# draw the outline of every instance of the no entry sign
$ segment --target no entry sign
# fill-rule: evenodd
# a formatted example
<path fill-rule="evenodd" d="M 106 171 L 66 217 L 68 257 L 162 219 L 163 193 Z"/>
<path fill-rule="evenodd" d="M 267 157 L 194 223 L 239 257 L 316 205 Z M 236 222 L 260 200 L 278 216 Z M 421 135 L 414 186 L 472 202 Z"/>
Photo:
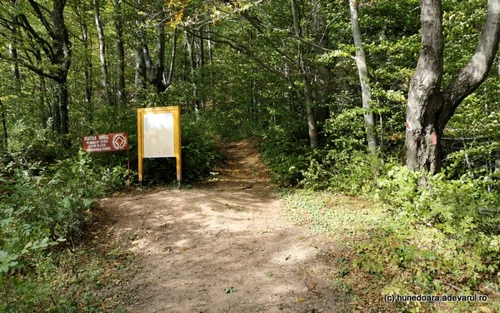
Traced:
<path fill-rule="evenodd" d="M 115 133 L 105 134 L 91 135 L 82 137 L 82 142 L 83 150 L 87 152 L 110 152 L 124 150 L 128 150 L 128 135 L 125 131 L 121 133 Z"/>

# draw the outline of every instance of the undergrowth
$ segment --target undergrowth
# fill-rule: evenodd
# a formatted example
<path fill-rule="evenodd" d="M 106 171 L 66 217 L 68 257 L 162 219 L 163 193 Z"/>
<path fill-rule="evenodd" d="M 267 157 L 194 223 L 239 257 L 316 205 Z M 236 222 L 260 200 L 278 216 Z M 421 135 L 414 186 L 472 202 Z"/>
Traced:
<path fill-rule="evenodd" d="M 358 305 L 378 308 L 383 311 L 414 312 L 467 312 L 477 310 L 481 312 L 499 312 L 500 276 L 499 272 L 500 256 L 500 239 L 498 225 L 500 215 L 495 206 L 498 202 L 498 195 L 486 192 L 482 185 L 469 179 L 455 180 L 445 180 L 439 175 L 428 177 L 426 188 L 417 188 L 418 175 L 402 167 L 394 166 L 387 170 L 385 175 L 376 181 L 376 188 L 372 188 L 368 198 L 363 198 L 327 192 L 295 191 L 285 196 L 284 201 L 290 217 L 296 222 L 310 226 L 314 230 L 326 233 L 336 242 L 341 243 L 342 248 L 332 259 L 349 258 L 348 275 L 341 275 L 342 282 L 358 296 Z M 432 295 L 442 297 L 446 295 L 484 295 L 489 299 L 485 302 L 430 302 L 383 303 L 386 295 Z"/>
<path fill-rule="evenodd" d="M 303 187 L 283 197 L 290 217 L 298 223 L 305 224 L 332 237 L 332 241 L 340 244 L 342 248 L 332 256 L 334 268 L 342 260 L 342 273 L 335 280 L 342 289 L 352 291 L 358 298 L 353 305 L 366 312 L 500 312 L 500 170 L 493 165 L 499 152 L 497 144 L 482 144 L 473 149 L 450 152 L 443 161 L 443 170 L 436 175 L 417 174 L 396 163 L 398 157 L 396 143 L 390 135 L 387 142 L 382 142 L 389 150 L 380 149 L 377 156 L 367 152 L 359 109 L 345 111 L 327 120 L 323 127 L 323 147 L 312 150 L 303 142 L 296 140 L 290 127 L 285 130 L 277 127 L 264 134 L 265 143 L 260 146 L 264 160 L 275 174 L 275 178 L 281 185 Z M 455 295 L 479 295 L 487 297 L 488 301 L 442 301 L 438 302 L 406 301 L 387 303 L 383 300 L 394 295 L 432 295 L 436 296 Z"/>
<path fill-rule="evenodd" d="M 83 227 L 88 224 L 95 198 L 102 196 L 111 188 L 121 185 L 124 179 L 125 171 L 122 167 L 106 168 L 92 162 L 88 154 L 80 153 L 76 157 L 57 162 L 52 165 L 26 159 L 21 154 L 3 156 L 0 171 L 0 188 L 2 189 L 0 207 L 0 312 L 95 312 L 89 304 L 97 302 L 88 298 L 97 286 L 89 283 L 86 297 L 71 302 L 66 296 L 72 294 L 73 285 L 64 287 L 54 284 L 54 280 L 60 281 L 67 272 L 63 263 L 75 258 L 73 251 L 65 258 L 64 248 L 71 249 L 84 234 Z M 72 273 L 77 277 L 84 278 L 90 273 L 86 272 L 80 274 Z M 81 301 L 87 301 L 89 306 L 82 305 Z M 78 269 L 86 269 L 82 264 Z"/>

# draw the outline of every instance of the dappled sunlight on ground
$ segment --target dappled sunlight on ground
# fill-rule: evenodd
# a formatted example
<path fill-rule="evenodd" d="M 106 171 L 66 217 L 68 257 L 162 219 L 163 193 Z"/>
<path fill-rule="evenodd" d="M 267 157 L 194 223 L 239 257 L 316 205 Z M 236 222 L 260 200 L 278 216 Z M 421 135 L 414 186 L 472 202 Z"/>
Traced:
<path fill-rule="evenodd" d="M 166 190 L 143 195 L 111 198 L 102 201 L 102 206 L 114 221 L 113 229 L 117 239 L 131 251 L 138 255 L 137 262 L 141 268 L 127 286 L 130 297 L 129 312 L 242 312 L 346 312 L 347 297 L 333 288 L 325 265 L 316 257 L 319 252 L 314 243 L 316 239 L 308 229 L 295 226 L 285 218 L 280 201 L 269 195 L 268 173 L 260 162 L 257 153 L 248 140 L 227 146 L 229 165 L 221 171 L 219 179 L 190 190 Z"/>

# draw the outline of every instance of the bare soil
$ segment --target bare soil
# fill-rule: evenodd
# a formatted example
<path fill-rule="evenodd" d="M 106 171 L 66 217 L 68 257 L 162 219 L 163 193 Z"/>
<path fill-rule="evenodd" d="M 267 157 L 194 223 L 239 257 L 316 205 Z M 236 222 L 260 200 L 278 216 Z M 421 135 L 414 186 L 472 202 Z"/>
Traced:
<path fill-rule="evenodd" d="M 218 178 L 192 189 L 160 190 L 103 199 L 100 205 L 112 222 L 111 231 L 115 239 L 135 255 L 136 271 L 118 287 L 127 294 L 127 311 L 144 313 L 163 312 L 201 313 L 230 312 L 240 313 L 273 312 L 300 312 L 309 313 L 350 311 L 348 297 L 334 287 L 335 274 L 322 259 L 321 255 L 328 245 L 323 237 L 304 227 L 295 225 L 287 219 L 281 203 L 273 194 L 268 171 L 259 159 L 259 155 L 249 140 L 221 145 L 228 157 L 228 164 L 220 168 Z"/>

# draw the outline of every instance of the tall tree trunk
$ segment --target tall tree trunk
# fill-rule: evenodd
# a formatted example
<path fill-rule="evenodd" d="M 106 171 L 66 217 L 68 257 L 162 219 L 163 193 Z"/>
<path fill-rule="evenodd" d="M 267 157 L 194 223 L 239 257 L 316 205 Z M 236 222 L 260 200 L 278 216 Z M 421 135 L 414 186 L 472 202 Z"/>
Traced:
<path fill-rule="evenodd" d="M 14 80 L 14 88 L 18 97 L 21 93 L 21 83 L 18 58 L 18 26 L 19 20 L 17 15 L 12 17 L 12 24 L 10 28 L 12 36 L 12 40 L 10 41 L 8 46 L 10 58 L 13 60 L 11 71 L 12 76 Z M 11 0 L 12 5 L 18 10 L 19 3 L 17 1 Z"/>
<path fill-rule="evenodd" d="M 166 44 L 165 27 L 165 22 L 159 22 L 157 26 L 157 37 L 158 35 L 157 44 L 157 60 L 154 67 L 152 71 L 153 80 L 158 83 L 156 83 L 157 88 L 158 92 L 162 92 L 166 90 L 166 82 L 164 81 L 165 61 L 165 48 Z"/>
<path fill-rule="evenodd" d="M 69 38 L 69 34 L 64 19 L 64 9 L 66 5 L 66 0 L 54 0 L 54 8 L 51 15 L 53 20 L 55 41 L 54 46 L 54 61 L 59 66 L 57 83 L 58 85 L 58 89 L 60 110 L 61 124 L 60 134 L 65 135 L 69 134 L 69 96 L 66 82 L 71 62 L 71 44 Z M 63 142 L 64 146 L 69 147 L 70 143 L 69 137 L 64 137 Z"/>
<path fill-rule="evenodd" d="M 332 80 L 331 69 L 325 65 L 317 64 L 315 67 L 317 71 L 315 75 L 316 95 L 317 103 L 321 105 L 315 108 L 315 115 L 318 123 L 324 123 L 330 116 L 330 110 L 327 104 L 329 103 L 329 97 L 332 93 Z M 327 34 L 327 27 L 326 16 L 322 7 L 322 0 L 312 0 L 313 7 L 314 7 L 313 22 L 314 41 L 316 45 L 314 48 L 315 53 L 319 55 L 323 54 L 328 46 L 329 40 Z"/>
<path fill-rule="evenodd" d="M 157 59 L 154 65 L 151 59 L 150 52 L 147 44 L 143 43 L 143 54 L 146 74 L 146 78 L 152 85 L 156 87 L 158 93 L 165 91 L 167 86 L 164 79 L 165 61 L 165 44 L 166 42 L 164 21 L 160 21 L 157 25 L 157 40 L 156 55 Z"/>
<path fill-rule="evenodd" d="M 117 58 L 117 101 L 118 105 L 122 105 L 126 102 L 125 93 L 125 55 L 123 41 L 123 19 L 121 7 L 122 0 L 115 0 L 115 4 L 114 8 L 115 12 L 114 23 L 116 35 L 115 43 Z"/>
<path fill-rule="evenodd" d="M 364 115 L 366 138 L 367 136 L 368 147 L 371 153 L 376 154 L 377 144 L 375 130 L 375 119 L 374 115 L 371 111 L 371 92 L 369 83 L 368 70 L 364 50 L 362 46 L 362 38 L 359 25 L 357 4 L 357 0 L 350 0 L 350 13 L 353 37 L 356 50 L 356 59 L 362 94 L 362 106 L 365 111 Z"/>
<path fill-rule="evenodd" d="M 82 35 L 82 39 L 83 47 L 85 51 L 84 73 L 85 87 L 85 101 L 88 114 L 87 118 L 90 125 L 93 124 L 93 120 L 94 112 L 92 98 L 92 80 L 93 76 L 92 69 L 92 60 L 88 31 L 87 25 L 85 19 L 82 19 L 81 25 Z M 92 126 L 90 126 L 89 130 L 92 134 L 93 132 Z"/>
<path fill-rule="evenodd" d="M 15 44 L 11 43 L 9 45 L 9 52 L 10 56 L 13 61 L 12 67 L 11 70 L 12 77 L 14 81 L 14 89 L 19 96 L 20 92 L 20 85 L 21 87 L 20 80 L 20 73 L 18 64 L 17 59 L 18 61 L 18 53 Z"/>
<path fill-rule="evenodd" d="M 21 90 L 21 83 L 19 67 L 18 61 L 17 38 L 17 17 L 14 17 L 13 20 L 12 32 L 12 36 L 13 40 L 9 44 L 9 54 L 13 62 L 11 70 L 12 77 L 14 81 L 14 88 L 17 95 L 20 96 Z"/>
<path fill-rule="evenodd" d="M 204 28 L 200 27 L 199 32 L 199 43 L 198 68 L 202 69 L 199 73 L 200 77 L 200 80 L 203 81 L 203 68 L 205 64 L 205 55 L 204 38 L 203 29 Z M 199 102 L 201 107 L 204 108 L 205 106 L 205 102 L 202 96 L 199 96 Z"/>
<path fill-rule="evenodd" d="M 135 89 L 135 95 L 134 97 L 136 101 L 140 99 L 140 90 L 144 87 L 145 65 L 144 56 L 142 47 L 142 43 L 138 42 L 135 43 L 141 46 L 136 47 L 135 52 L 135 77 L 134 81 Z"/>
<path fill-rule="evenodd" d="M 52 131 L 59 135 L 62 133 L 61 121 L 60 102 L 62 99 L 61 94 L 62 96 L 62 93 L 60 89 L 60 84 L 55 82 L 54 82 L 53 86 L 55 95 L 53 99 L 52 112 Z"/>
<path fill-rule="evenodd" d="M 60 109 L 61 125 L 61 129 L 60 133 L 64 135 L 69 134 L 69 96 L 66 82 L 60 82 L 59 81 L 57 90 L 58 92 L 58 97 Z"/>
<path fill-rule="evenodd" d="M 49 118 L 53 116 L 52 112 L 52 108 L 49 102 L 47 105 L 46 100 L 47 89 L 46 86 L 45 77 L 39 75 L 39 108 L 41 115 L 41 121 L 44 128 L 48 127 L 48 122 Z"/>
<path fill-rule="evenodd" d="M 211 31 L 210 26 L 207 26 L 207 39 L 208 57 L 208 61 L 210 65 L 209 75 L 211 79 L 212 81 L 213 79 L 213 67 L 212 69 L 213 61 L 213 43 L 211 39 Z M 216 101 L 215 97 L 211 97 L 211 103 L 213 108 L 217 107 L 216 106 Z"/>
<path fill-rule="evenodd" d="M 192 85 L 193 105 L 195 113 L 198 118 L 199 114 L 199 110 L 198 93 L 195 74 L 196 64 L 194 57 L 194 49 L 193 44 L 194 38 L 190 38 L 187 31 L 185 29 L 185 42 L 188 54 L 189 60 L 191 81 Z"/>
<path fill-rule="evenodd" d="M 5 150 L 8 150 L 8 133 L 6 117 L 6 111 L 4 103 L 0 100 L 1 117 L 2 121 L 2 125 L 4 141 L 3 144 Z"/>
<path fill-rule="evenodd" d="M 309 137 L 310 141 L 310 145 L 313 149 L 318 147 L 317 130 L 316 123 L 314 115 L 313 106 L 314 101 L 313 100 L 311 84 L 310 79 L 310 69 L 307 61 L 304 57 L 303 48 L 302 42 L 298 42 L 298 56 L 299 68 L 301 72 L 302 77 L 304 86 L 304 97 L 305 103 Z M 290 0 L 291 2 L 291 9 L 295 34 L 298 38 L 302 38 L 302 30 L 300 24 L 300 19 L 297 5 L 294 0 Z"/>
<path fill-rule="evenodd" d="M 102 79 L 101 82 L 105 92 L 107 101 L 109 105 L 113 105 L 113 99 L 110 86 L 109 85 L 109 81 L 108 68 L 106 58 L 106 43 L 104 31 L 100 15 L 100 0 L 93 0 L 94 8 L 95 22 L 97 30 L 99 45 L 99 56 L 101 64 Z"/>
<path fill-rule="evenodd" d="M 477 89 L 486 78 L 495 58 L 498 47 L 500 35 L 500 0 L 488 0 L 486 23 L 482 32 L 480 41 L 474 54 L 468 64 L 461 70 L 456 79 L 443 89 L 441 87 L 443 72 L 443 54 L 444 46 L 442 20 L 442 9 L 440 0 L 421 0 L 421 17 L 422 39 L 420 55 L 415 73 L 411 80 L 408 98 L 406 142 L 407 156 L 406 164 L 409 169 L 417 171 L 434 173 L 440 170 L 440 161 L 441 137 L 445 127 L 459 105 L 467 96 Z"/>
<path fill-rule="evenodd" d="M 141 16 L 137 15 L 136 24 L 136 29 L 137 29 L 135 41 L 135 78 L 134 82 L 135 88 L 135 95 L 134 97 L 136 101 L 140 100 L 140 91 L 144 86 L 145 82 L 146 70 L 145 60 L 143 48 L 143 41 L 145 36 L 144 32 L 142 28 L 140 17 Z M 139 4 L 139 0 L 135 0 L 135 4 L 138 8 Z"/>
<path fill-rule="evenodd" d="M 198 67 L 201 68 L 205 65 L 205 56 L 204 39 L 203 28 L 200 27 L 199 32 L 199 48 L 198 63 Z"/>
<path fill-rule="evenodd" d="M 211 66 L 213 62 L 213 44 L 211 38 L 211 33 L 210 26 L 207 26 L 207 35 L 208 41 L 207 39 L 208 52 L 209 62 Z M 500 64 L 499 66 L 499 74 L 500 72 Z M 499 57 L 499 61 L 500 63 L 500 59 Z"/>
<path fill-rule="evenodd" d="M 170 63 L 168 72 L 166 75 L 166 80 L 165 78 L 167 88 L 172 84 L 175 65 L 176 54 L 177 48 L 177 31 L 175 28 L 173 31 L 173 38 Z"/>

